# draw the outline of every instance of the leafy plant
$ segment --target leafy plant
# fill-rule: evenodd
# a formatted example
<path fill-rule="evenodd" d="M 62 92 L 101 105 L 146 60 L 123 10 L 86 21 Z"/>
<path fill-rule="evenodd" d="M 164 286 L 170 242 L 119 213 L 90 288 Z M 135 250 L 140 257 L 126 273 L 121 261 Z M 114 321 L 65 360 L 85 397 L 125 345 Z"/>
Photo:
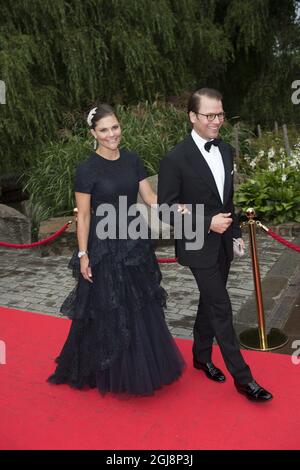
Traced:
<path fill-rule="evenodd" d="M 173 106 L 156 101 L 151 104 L 147 102 L 127 108 L 123 106 L 117 107 L 117 113 L 122 124 L 122 145 L 127 148 L 135 150 L 141 156 L 148 171 L 149 175 L 157 174 L 160 160 L 176 143 L 187 135 L 188 131 L 188 120 L 185 112 L 178 110 Z"/>
<path fill-rule="evenodd" d="M 45 150 L 38 156 L 35 167 L 24 173 L 22 178 L 26 181 L 25 189 L 30 195 L 30 202 L 31 210 L 35 216 L 35 224 L 50 217 L 69 214 L 74 206 L 74 195 L 73 184 L 75 168 L 82 159 L 90 150 L 90 145 L 87 141 L 76 136 L 71 136 L 67 142 L 51 142 Z"/>
<path fill-rule="evenodd" d="M 274 151 L 269 152 L 264 162 L 265 169 L 255 165 L 252 167 L 252 176 L 240 185 L 235 194 L 235 203 L 242 208 L 251 207 L 255 208 L 257 215 L 262 217 L 262 222 L 270 221 L 275 224 L 279 224 L 288 221 L 300 222 L 300 195 L 299 191 L 300 185 L 300 146 L 295 146 L 294 151 L 289 157 L 285 154 L 283 149 L 276 155 Z"/>
<path fill-rule="evenodd" d="M 30 202 L 32 206 L 38 205 L 39 209 L 36 213 L 41 220 L 70 213 L 74 206 L 74 194 L 73 185 L 74 171 L 79 162 L 85 159 L 91 151 L 93 139 L 81 114 L 75 116 L 65 115 L 65 124 L 70 128 L 64 128 L 59 132 L 61 139 L 55 142 L 50 142 L 40 154 L 35 155 L 35 164 L 24 173 L 25 189 L 30 195 Z M 129 107 L 119 106 L 115 109 L 122 125 L 122 146 L 135 151 L 141 156 L 148 171 L 149 176 L 157 173 L 160 159 L 166 154 L 168 150 L 186 135 L 188 130 L 188 124 L 186 113 L 178 110 L 171 105 L 163 104 L 157 101 L 151 104 L 147 102 L 139 105 Z"/>
<path fill-rule="evenodd" d="M 159 0 L 116 0 L 112 1 L 78 0 L 7 0 L 1 3 L 0 28 L 0 80 L 5 82 L 7 91 L 6 106 L 0 105 L 0 171 L 6 172 L 31 165 L 35 151 L 50 140 L 55 141 L 57 129 L 63 127 L 64 114 L 70 115 L 80 109 L 85 109 L 95 100 L 129 105 L 146 100 L 153 101 L 158 94 L 166 100 L 185 91 L 209 85 L 223 91 L 225 108 L 229 115 L 239 114 L 242 118 L 264 123 L 276 120 L 283 122 L 298 122 L 300 107 L 292 104 L 290 85 L 297 76 L 299 68 L 299 24 L 297 0 L 256 0 Z"/>
<path fill-rule="evenodd" d="M 255 169 L 259 167 L 261 169 L 268 169 L 271 162 L 275 162 L 284 161 L 286 160 L 286 154 L 283 133 L 282 129 L 279 129 L 277 133 L 270 131 L 263 131 L 262 137 L 258 138 L 252 133 L 249 133 L 244 142 L 244 146 L 240 152 L 240 156 L 237 162 L 238 164 L 238 171 L 243 175 L 252 176 Z M 289 126 L 288 131 L 288 136 L 291 149 L 295 152 L 297 148 L 299 136 L 299 132 L 295 126 Z M 296 160 L 300 158 L 300 156 L 295 155 Z M 242 139 L 242 134 L 240 138 Z"/>

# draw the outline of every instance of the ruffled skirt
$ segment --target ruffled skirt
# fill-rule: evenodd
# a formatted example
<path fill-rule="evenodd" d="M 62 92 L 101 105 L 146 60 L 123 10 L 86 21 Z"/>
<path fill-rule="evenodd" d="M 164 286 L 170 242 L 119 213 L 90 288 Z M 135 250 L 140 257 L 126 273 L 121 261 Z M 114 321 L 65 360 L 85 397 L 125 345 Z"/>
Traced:
<path fill-rule="evenodd" d="M 103 395 L 107 392 L 147 395 L 180 377 L 184 368 L 184 361 L 169 331 L 164 318 L 163 305 L 165 301 L 165 291 L 160 287 L 161 275 L 154 252 L 151 240 L 98 240 L 90 251 L 90 262 L 93 284 L 86 281 L 79 272 L 80 266 L 76 252 L 69 263 L 77 280 L 77 285 L 64 302 L 60 311 L 70 317 L 72 322 L 68 337 L 58 358 L 55 373 L 47 379 L 52 383 L 67 383 L 75 388 L 96 387 Z"/>

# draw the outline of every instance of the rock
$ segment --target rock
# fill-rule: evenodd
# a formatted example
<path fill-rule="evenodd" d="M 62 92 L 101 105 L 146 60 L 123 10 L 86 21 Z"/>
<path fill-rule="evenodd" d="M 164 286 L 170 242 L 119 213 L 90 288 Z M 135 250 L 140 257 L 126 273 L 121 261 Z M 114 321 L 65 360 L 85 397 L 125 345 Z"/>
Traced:
<path fill-rule="evenodd" d="M 31 243 L 31 223 L 30 219 L 26 217 L 21 213 L 11 207 L 1 204 L 0 205 L 0 241 L 3 241 L 11 243 Z"/>

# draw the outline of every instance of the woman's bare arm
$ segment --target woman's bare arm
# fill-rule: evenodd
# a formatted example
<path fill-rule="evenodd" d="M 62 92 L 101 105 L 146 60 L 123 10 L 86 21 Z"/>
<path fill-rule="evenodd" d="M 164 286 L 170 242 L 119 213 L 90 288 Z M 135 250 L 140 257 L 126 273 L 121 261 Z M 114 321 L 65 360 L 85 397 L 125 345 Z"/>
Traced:
<path fill-rule="evenodd" d="M 77 236 L 79 251 L 87 251 L 88 245 L 88 238 L 90 226 L 91 212 L 91 196 L 92 195 L 78 192 L 75 192 L 76 203 L 78 211 L 77 218 Z M 81 273 L 84 278 L 92 283 L 92 275 L 91 270 L 89 266 L 89 259 L 88 255 L 85 255 L 80 258 Z"/>
<path fill-rule="evenodd" d="M 139 182 L 139 192 L 144 202 L 149 206 L 158 204 L 157 203 L 157 194 L 153 191 L 149 182 L 147 179 L 145 179 Z"/>

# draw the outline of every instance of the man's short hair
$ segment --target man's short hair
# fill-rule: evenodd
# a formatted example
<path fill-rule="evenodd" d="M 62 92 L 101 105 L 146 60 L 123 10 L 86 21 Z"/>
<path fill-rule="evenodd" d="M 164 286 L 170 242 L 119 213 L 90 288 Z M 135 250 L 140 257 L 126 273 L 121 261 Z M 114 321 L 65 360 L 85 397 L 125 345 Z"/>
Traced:
<path fill-rule="evenodd" d="M 202 96 L 206 96 L 217 100 L 222 101 L 222 94 L 218 91 L 214 89 L 210 88 L 202 88 L 192 93 L 188 101 L 188 108 L 187 110 L 189 114 L 189 112 L 193 112 L 197 113 L 200 107 L 201 98 Z"/>

